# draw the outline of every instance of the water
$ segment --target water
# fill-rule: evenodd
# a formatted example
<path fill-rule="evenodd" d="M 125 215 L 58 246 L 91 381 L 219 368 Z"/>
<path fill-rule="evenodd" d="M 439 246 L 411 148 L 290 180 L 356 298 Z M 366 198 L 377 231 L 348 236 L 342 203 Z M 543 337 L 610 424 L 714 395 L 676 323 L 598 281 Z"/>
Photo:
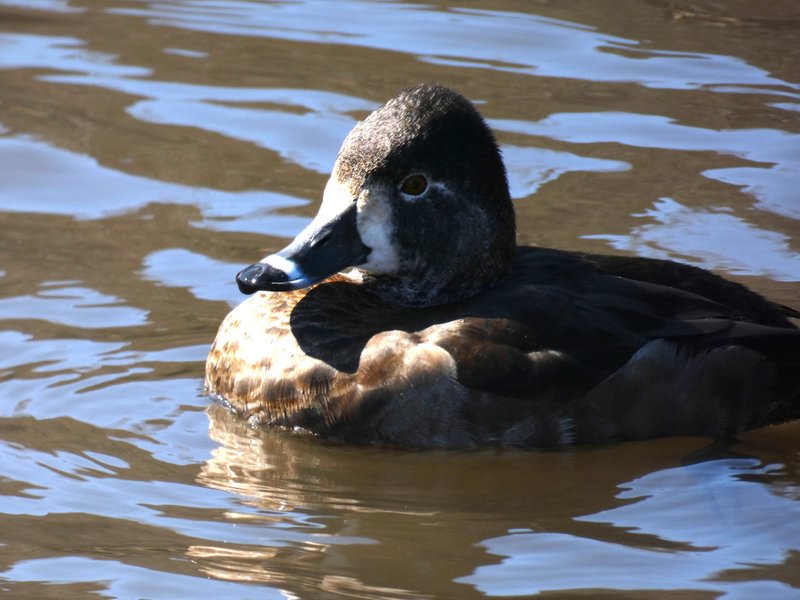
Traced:
<path fill-rule="evenodd" d="M 282 246 L 312 218 L 340 141 L 356 120 L 405 87 L 431 79 L 454 85 L 479 104 L 502 144 L 518 212 L 520 241 L 576 249 L 674 258 L 714 269 L 786 304 L 800 306 L 800 10 L 792 0 L 763 3 L 666 0 L 552 3 L 470 2 L 455 8 L 442 3 L 340 2 L 0 0 L 0 592 L 15 598 L 472 598 L 555 594 L 560 597 L 799 598 L 800 594 L 800 424 L 752 432 L 726 448 L 700 438 L 670 439 L 561 452 L 421 452 L 337 447 L 282 433 L 252 431 L 202 397 L 204 355 L 225 312 L 240 299 L 232 278 L 240 267 Z"/>

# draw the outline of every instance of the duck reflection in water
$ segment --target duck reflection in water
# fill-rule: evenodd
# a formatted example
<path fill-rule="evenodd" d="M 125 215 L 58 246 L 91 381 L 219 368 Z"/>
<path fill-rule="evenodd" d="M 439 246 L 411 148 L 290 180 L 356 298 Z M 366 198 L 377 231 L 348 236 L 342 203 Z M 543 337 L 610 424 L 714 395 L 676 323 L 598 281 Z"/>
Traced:
<path fill-rule="evenodd" d="M 514 213 L 502 160 L 492 133 L 471 103 L 458 93 L 440 85 L 422 85 L 403 92 L 360 122 L 344 141 L 315 219 L 284 249 L 241 271 L 236 278 L 241 291 L 252 296 L 232 311 L 222 323 L 206 363 L 206 388 L 217 400 L 254 425 L 305 429 L 321 437 L 340 441 L 416 447 L 559 446 L 680 435 L 724 436 L 800 417 L 800 330 L 790 320 L 800 314 L 702 269 L 668 261 L 516 246 Z"/>

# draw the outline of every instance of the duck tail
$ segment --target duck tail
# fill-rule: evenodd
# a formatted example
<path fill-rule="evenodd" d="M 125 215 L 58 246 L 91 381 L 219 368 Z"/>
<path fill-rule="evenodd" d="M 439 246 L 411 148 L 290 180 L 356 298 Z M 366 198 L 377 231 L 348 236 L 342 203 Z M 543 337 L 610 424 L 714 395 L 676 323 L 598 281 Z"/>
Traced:
<path fill-rule="evenodd" d="M 646 344 L 620 369 L 592 390 L 584 399 L 583 415 L 576 424 L 578 441 L 595 441 L 591 435 L 598 430 L 615 439 L 642 439 L 678 435 L 731 436 L 743 431 L 800 418 L 800 330 L 780 330 L 767 328 L 769 332 L 737 336 L 726 343 L 700 349 L 673 340 L 657 339 Z M 653 381 L 662 383 L 653 387 Z"/>

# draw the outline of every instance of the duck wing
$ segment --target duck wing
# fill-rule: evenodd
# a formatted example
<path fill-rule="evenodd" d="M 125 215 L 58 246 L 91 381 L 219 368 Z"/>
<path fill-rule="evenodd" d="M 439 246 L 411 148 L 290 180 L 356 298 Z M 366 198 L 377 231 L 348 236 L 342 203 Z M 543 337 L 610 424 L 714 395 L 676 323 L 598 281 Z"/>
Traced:
<path fill-rule="evenodd" d="M 726 304 L 713 275 L 705 281 L 687 285 L 691 290 L 670 286 L 671 277 L 661 277 L 658 282 L 631 279 L 599 269 L 596 262 L 577 254 L 534 249 L 522 254 L 522 264 L 507 282 L 469 302 L 464 312 L 470 317 L 422 330 L 421 339 L 444 348 L 454 360 L 457 381 L 467 401 L 464 420 L 473 423 L 474 435 L 485 435 L 481 442 L 511 445 L 542 445 L 659 437 L 669 435 L 729 435 L 747 429 L 800 417 L 800 331 L 782 317 L 779 308 L 745 289 Z M 716 300 L 698 294 L 700 289 L 711 289 Z"/>

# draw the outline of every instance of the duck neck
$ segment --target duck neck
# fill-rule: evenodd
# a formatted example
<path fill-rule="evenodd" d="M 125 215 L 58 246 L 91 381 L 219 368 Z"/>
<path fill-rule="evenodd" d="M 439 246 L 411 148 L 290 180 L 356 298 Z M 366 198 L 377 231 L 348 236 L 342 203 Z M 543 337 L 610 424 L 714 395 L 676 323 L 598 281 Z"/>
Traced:
<path fill-rule="evenodd" d="M 484 281 L 479 285 L 474 282 L 466 283 L 467 282 L 436 287 L 435 282 L 431 281 L 431 285 L 426 287 L 425 281 L 412 280 L 391 277 L 364 275 L 364 282 L 367 288 L 382 300 L 395 306 L 418 308 L 452 303 L 469 298 L 491 287 L 507 276 L 507 272 L 490 281 Z"/>
<path fill-rule="evenodd" d="M 369 290 L 385 302 L 398 306 L 411 307 L 435 306 L 464 300 L 494 286 L 510 274 L 515 248 L 512 236 L 510 245 L 492 250 L 485 248 L 478 248 L 482 251 L 460 256 L 456 253 L 451 255 L 451 260 L 440 260 L 416 266 L 412 269 L 402 270 L 395 274 L 383 274 L 379 275 L 361 272 L 363 284 Z"/>

